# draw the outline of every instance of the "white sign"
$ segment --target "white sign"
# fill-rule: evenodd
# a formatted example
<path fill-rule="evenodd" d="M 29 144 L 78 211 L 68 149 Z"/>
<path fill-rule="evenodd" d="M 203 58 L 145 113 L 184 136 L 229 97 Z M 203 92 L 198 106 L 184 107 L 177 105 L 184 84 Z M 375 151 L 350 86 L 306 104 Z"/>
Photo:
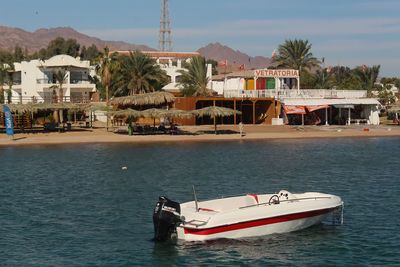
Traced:
<path fill-rule="evenodd" d="M 299 71 L 294 69 L 257 69 L 259 70 L 254 70 L 254 76 L 257 77 L 279 77 L 277 78 L 284 77 L 282 78 L 289 77 L 299 77 Z"/>

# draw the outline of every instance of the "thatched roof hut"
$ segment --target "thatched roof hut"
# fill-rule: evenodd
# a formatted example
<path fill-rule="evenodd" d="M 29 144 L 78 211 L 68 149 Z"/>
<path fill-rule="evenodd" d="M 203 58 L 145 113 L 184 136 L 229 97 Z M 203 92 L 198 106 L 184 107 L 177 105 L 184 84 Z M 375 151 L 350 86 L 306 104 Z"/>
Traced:
<path fill-rule="evenodd" d="M 157 105 L 166 104 L 174 102 L 175 98 L 172 94 L 167 92 L 159 91 L 160 92 L 155 92 L 135 95 L 122 97 L 118 97 L 111 99 L 109 103 L 112 105 L 121 106 L 136 106 Z"/>

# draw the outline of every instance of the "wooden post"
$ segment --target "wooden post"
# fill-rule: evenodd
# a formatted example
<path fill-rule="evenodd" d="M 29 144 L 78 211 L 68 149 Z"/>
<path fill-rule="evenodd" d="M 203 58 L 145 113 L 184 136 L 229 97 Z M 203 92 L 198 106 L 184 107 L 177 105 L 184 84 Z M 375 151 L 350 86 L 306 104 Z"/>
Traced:
<path fill-rule="evenodd" d="M 255 108 L 256 104 L 256 100 L 251 101 L 253 102 L 253 124 L 256 124 L 256 113 Z"/>
<path fill-rule="evenodd" d="M 325 111 L 325 125 L 328 126 L 329 125 L 328 122 L 328 108 L 326 108 Z"/>
<path fill-rule="evenodd" d="M 243 100 L 242 98 L 240 106 L 240 110 L 242 113 L 241 117 L 241 121 L 243 124 Z"/>
<path fill-rule="evenodd" d="M 214 117 L 214 118 L 213 121 L 214 119 L 215 130 L 216 132 L 216 117 Z M 213 100 L 213 106 L 215 107 L 216 102 L 217 101 Z"/>
<path fill-rule="evenodd" d="M 234 115 L 234 125 L 236 125 L 236 121 L 237 117 L 236 114 L 236 100 L 237 99 L 233 98 L 234 104 L 234 112 L 235 110 Z"/>
<path fill-rule="evenodd" d="M 351 111 L 349 107 L 348 110 L 348 125 L 351 125 Z"/>

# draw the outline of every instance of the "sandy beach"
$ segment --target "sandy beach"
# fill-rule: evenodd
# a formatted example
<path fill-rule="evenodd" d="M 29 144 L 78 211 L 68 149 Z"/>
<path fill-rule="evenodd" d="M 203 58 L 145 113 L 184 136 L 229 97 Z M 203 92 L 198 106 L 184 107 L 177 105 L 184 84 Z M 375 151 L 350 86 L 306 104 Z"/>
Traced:
<path fill-rule="evenodd" d="M 0 146 L 30 145 L 47 144 L 71 144 L 94 143 L 143 143 L 166 142 L 197 142 L 218 141 L 247 140 L 282 139 L 317 138 L 351 138 L 374 137 L 385 137 L 400 136 L 400 127 L 395 125 L 391 126 L 366 126 L 362 125 L 346 126 L 290 126 L 246 125 L 244 128 L 245 135 L 240 137 L 238 126 L 218 126 L 219 134 L 215 135 L 213 126 L 184 126 L 180 127 L 182 134 L 174 135 L 163 134 L 149 135 L 136 135 L 130 136 L 124 131 L 126 127 L 119 128 L 122 133 L 115 133 L 111 130 L 107 132 L 105 128 L 99 126 L 94 128 L 85 129 L 77 128 L 72 131 L 59 133 L 55 132 L 19 133 L 15 134 L 13 140 L 4 134 L 0 134 Z"/>

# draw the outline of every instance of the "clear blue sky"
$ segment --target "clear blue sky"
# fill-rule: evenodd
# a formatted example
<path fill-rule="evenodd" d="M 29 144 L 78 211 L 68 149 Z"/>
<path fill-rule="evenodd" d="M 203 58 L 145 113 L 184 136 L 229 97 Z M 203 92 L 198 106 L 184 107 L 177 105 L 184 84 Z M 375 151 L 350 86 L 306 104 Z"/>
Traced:
<path fill-rule="evenodd" d="M 325 65 L 346 65 L 352 67 L 363 64 L 370 65 L 381 64 L 381 76 L 399 76 L 400 64 L 400 0 L 274 0 L 170 0 L 170 11 L 173 45 L 174 51 L 194 51 L 211 42 L 218 42 L 253 56 L 271 56 L 272 51 L 286 39 L 300 38 L 309 40 L 312 44 L 312 53 L 319 58 L 325 57 Z M 11 0 L 1 0 L 0 25 L 16 27 L 31 31 L 43 28 L 69 26 L 81 32 L 107 40 L 120 40 L 138 44 L 145 44 L 154 48 L 158 48 L 158 36 L 160 12 L 160 0 L 116 0 L 112 1 L 98 0 Z"/>

